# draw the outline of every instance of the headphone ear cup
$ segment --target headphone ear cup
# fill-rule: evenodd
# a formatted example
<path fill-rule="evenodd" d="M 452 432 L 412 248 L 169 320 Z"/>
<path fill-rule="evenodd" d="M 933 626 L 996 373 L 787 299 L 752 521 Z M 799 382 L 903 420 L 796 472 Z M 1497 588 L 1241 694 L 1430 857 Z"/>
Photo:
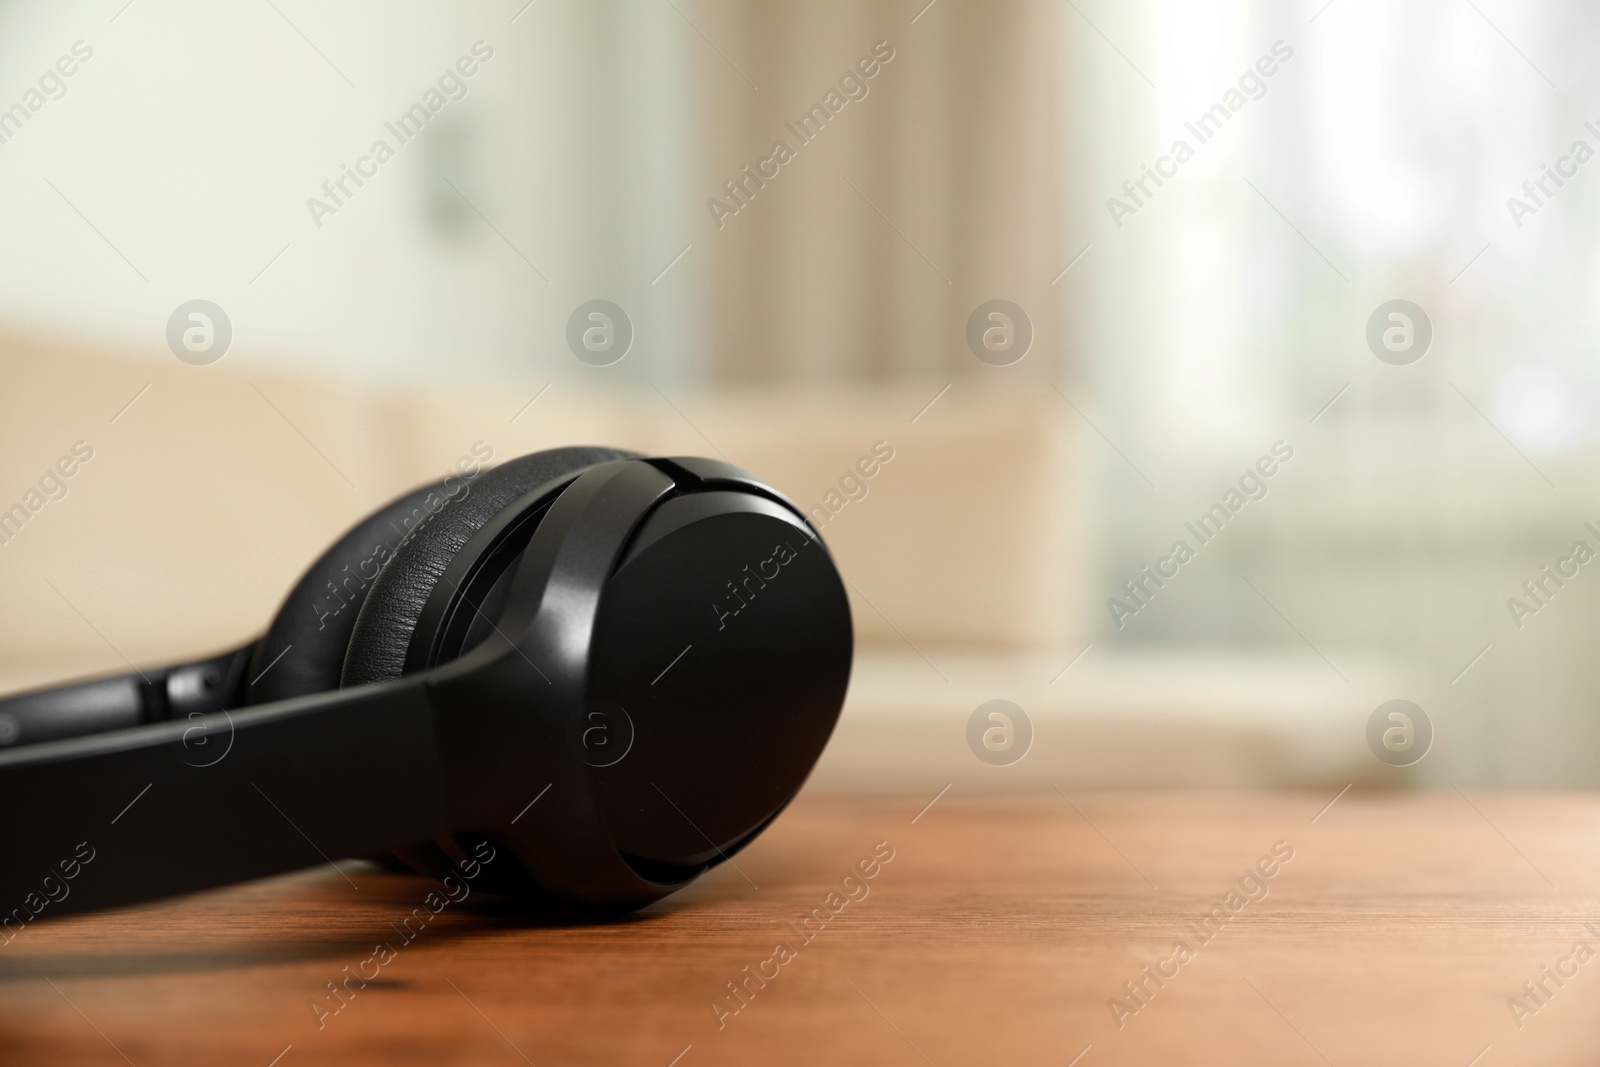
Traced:
<path fill-rule="evenodd" d="M 413 634 L 432 590 L 461 549 L 487 521 L 523 495 L 549 482 L 597 463 L 636 456 L 632 453 L 598 447 L 573 447 L 544 451 L 513 459 L 476 477 L 465 494 L 460 494 L 411 530 L 382 568 L 362 606 L 349 637 L 341 684 L 351 686 L 401 677 Z M 394 855 L 410 868 L 441 881 L 455 873 L 463 855 L 481 855 L 482 841 L 459 834 L 394 848 Z M 521 865 L 502 849 L 498 863 L 484 865 L 475 886 L 489 893 L 528 896 L 536 895 L 539 888 Z"/>
<path fill-rule="evenodd" d="M 253 705 L 338 689 L 351 633 L 376 576 L 409 532 L 450 501 L 453 478 L 413 490 L 382 507 L 348 530 L 307 569 L 287 596 L 264 637 L 255 646 L 245 674 L 243 704 Z"/>
<path fill-rule="evenodd" d="M 340 684 L 345 687 L 399 678 L 403 673 L 413 634 L 433 588 L 468 540 L 490 519 L 519 498 L 546 483 L 599 463 L 638 457 L 633 453 L 601 447 L 566 447 L 534 453 L 513 459 L 478 476 L 471 485 L 412 530 L 384 565 L 361 608 L 349 640 Z"/>

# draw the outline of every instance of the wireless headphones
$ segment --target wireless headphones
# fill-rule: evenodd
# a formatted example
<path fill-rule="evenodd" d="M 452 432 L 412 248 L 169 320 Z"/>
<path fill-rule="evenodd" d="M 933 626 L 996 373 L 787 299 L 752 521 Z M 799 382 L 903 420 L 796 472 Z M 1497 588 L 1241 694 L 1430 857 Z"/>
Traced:
<path fill-rule="evenodd" d="M 843 584 L 824 545 L 795 506 L 763 482 L 726 463 L 587 447 L 547 450 L 404 495 L 353 527 L 304 574 L 259 643 L 205 660 L 0 699 L 0 928 L 4 941 L 35 917 L 128 904 L 354 857 L 392 853 L 412 868 L 440 879 L 471 866 L 477 887 L 608 913 L 637 908 L 668 895 L 749 843 L 793 798 L 828 740 L 843 701 L 852 659 L 852 626 Z"/>

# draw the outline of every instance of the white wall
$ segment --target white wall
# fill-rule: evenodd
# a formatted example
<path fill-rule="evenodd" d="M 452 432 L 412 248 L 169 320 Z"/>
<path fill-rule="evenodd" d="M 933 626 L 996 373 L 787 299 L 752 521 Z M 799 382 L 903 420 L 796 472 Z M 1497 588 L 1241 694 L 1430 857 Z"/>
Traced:
<path fill-rule="evenodd" d="M 535 382 L 587 371 L 566 351 L 563 330 L 572 308 L 593 297 L 612 298 L 634 317 L 640 341 L 619 373 L 668 381 L 695 373 L 699 262 L 692 252 L 655 286 L 650 282 L 684 246 L 700 206 L 689 174 L 695 146 L 682 53 L 694 31 L 666 4 L 622 13 L 621 4 L 500 3 L 322 5 L 291 0 L 235 5 L 111 0 L 106 3 L 0 5 L 0 108 L 21 100 L 40 74 L 81 39 L 94 54 L 0 151 L 0 316 L 65 334 L 87 334 L 136 345 L 163 359 L 165 319 L 180 302 L 200 296 L 222 305 L 234 324 L 233 360 L 304 360 L 346 377 L 447 376 L 456 368 L 499 371 Z M 494 50 L 461 99 L 446 105 L 417 139 L 402 145 L 383 128 L 480 39 Z M 319 229 L 305 203 L 382 136 L 397 154 Z M 491 223 L 461 201 L 445 180 L 459 187 Z"/>

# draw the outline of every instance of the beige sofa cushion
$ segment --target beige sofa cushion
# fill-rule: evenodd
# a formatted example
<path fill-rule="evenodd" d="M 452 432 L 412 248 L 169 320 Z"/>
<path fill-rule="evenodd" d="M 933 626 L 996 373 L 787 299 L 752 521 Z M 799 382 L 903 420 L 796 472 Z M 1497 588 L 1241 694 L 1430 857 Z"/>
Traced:
<path fill-rule="evenodd" d="M 705 394 L 625 385 L 621 379 L 538 379 L 485 383 L 476 389 L 388 388 L 262 366 L 231 357 L 211 366 L 14 334 L 0 336 L 0 363 L 9 387 L 0 399 L 0 512 L 22 505 L 0 544 L 0 687 L 12 688 L 86 671 L 114 670 L 224 648 L 260 633 L 296 576 L 343 529 L 389 498 L 417 484 L 441 478 L 480 441 L 498 460 L 559 444 L 601 443 L 667 454 L 722 455 L 770 480 L 804 507 L 835 505 L 822 530 L 849 581 L 862 646 L 1065 646 L 1071 643 L 1087 550 L 1066 498 L 1079 495 L 1059 412 L 959 384 L 912 423 L 942 383 L 860 392 L 797 392 L 783 388 Z M 94 453 L 70 477 L 28 496 L 77 442 Z M 893 454 L 866 479 L 855 465 L 879 443 Z"/>

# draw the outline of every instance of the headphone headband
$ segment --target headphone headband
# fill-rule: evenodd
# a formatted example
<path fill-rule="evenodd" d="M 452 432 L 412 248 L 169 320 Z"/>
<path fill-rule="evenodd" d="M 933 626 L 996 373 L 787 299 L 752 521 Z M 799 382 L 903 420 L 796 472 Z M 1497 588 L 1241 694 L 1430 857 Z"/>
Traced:
<path fill-rule="evenodd" d="M 430 873 L 475 838 L 511 852 L 530 887 L 566 904 L 610 911 L 639 907 L 671 892 L 754 837 L 792 797 L 831 731 L 849 672 L 849 619 L 843 589 L 816 534 L 784 499 L 740 470 L 713 461 L 621 459 L 585 467 L 518 497 L 477 530 L 435 583 L 410 639 L 405 677 L 227 711 L 220 700 L 239 692 L 248 649 L 135 677 L 102 679 L 0 701 L 0 710 L 60 738 L 0 751 L 0 942 L 37 916 L 128 904 L 392 849 Z M 776 579 L 762 602 L 770 609 L 724 634 L 725 616 L 701 605 L 725 594 L 716 581 L 775 538 L 811 577 Z M 591 760 L 572 739 L 599 706 L 621 710 L 631 749 L 637 721 L 641 749 L 627 765 Z M 685 635 L 713 647 L 681 667 L 671 655 Z"/>
<path fill-rule="evenodd" d="M 0 864 L 0 921 L 8 935 L 47 907 L 51 915 L 128 904 L 306 867 L 334 857 L 371 855 L 399 841 L 424 839 L 448 830 L 443 773 L 436 753 L 434 719 L 420 677 L 235 711 L 17 748 L 0 754 L 0 811 L 5 812 L 4 864 Z M 51 900 L 44 878 L 56 875 L 82 844 L 93 850 L 95 858 L 60 900 Z"/>

